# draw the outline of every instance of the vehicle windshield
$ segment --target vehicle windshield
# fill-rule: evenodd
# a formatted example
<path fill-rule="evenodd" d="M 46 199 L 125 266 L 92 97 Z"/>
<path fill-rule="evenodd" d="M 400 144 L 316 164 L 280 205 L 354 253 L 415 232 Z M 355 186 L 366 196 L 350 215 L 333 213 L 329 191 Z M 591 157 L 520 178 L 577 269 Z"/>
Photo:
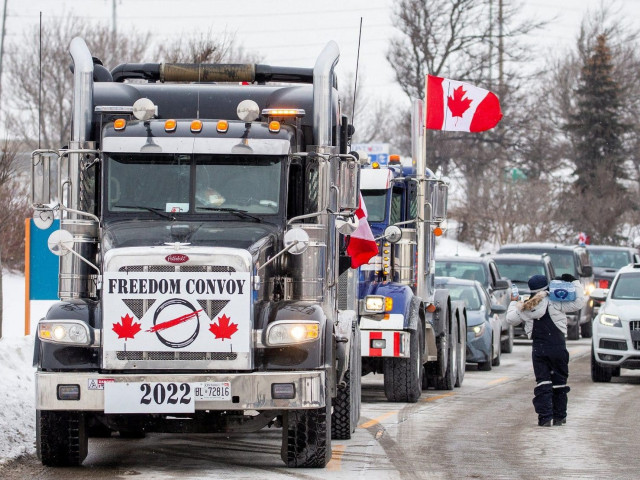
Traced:
<path fill-rule="evenodd" d="M 367 218 L 368 222 L 383 222 L 386 218 L 386 204 L 387 194 L 389 190 L 383 189 L 379 190 L 361 190 L 367 212 Z"/>
<path fill-rule="evenodd" d="M 501 275 L 508 278 L 513 282 L 522 283 L 527 283 L 529 278 L 533 275 L 547 275 L 544 268 L 544 265 L 537 263 L 525 263 L 513 261 L 495 259 Z"/>
<path fill-rule="evenodd" d="M 445 288 L 448 289 L 452 300 L 457 300 L 464 301 L 467 309 L 473 311 L 480 310 L 481 306 L 481 300 L 477 290 L 473 285 L 464 285 L 446 284 Z"/>
<path fill-rule="evenodd" d="M 608 250 L 590 250 L 589 252 L 593 267 L 620 269 L 633 261 L 627 251 Z"/>
<path fill-rule="evenodd" d="M 484 269 L 482 264 L 478 263 L 446 261 L 436 261 L 436 276 L 445 276 L 463 279 L 476 280 L 482 284 L 486 284 L 487 280 Z"/>
<path fill-rule="evenodd" d="M 220 212 L 231 215 L 235 212 L 254 214 L 274 214 L 280 211 L 280 186 L 283 157 L 268 156 L 188 154 L 127 154 L 110 154 L 107 158 L 106 207 L 109 212 L 139 212 L 148 211 L 178 213 L 203 213 Z"/>
<path fill-rule="evenodd" d="M 640 272 L 634 273 L 623 274 L 619 276 L 613 288 L 613 292 L 611 294 L 611 298 L 615 299 L 634 300 L 640 300 Z"/>

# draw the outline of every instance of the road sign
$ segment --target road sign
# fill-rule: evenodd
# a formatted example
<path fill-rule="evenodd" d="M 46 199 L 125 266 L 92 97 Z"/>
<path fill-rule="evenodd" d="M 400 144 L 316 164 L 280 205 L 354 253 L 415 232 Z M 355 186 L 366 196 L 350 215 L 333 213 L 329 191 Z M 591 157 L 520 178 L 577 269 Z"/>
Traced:
<path fill-rule="evenodd" d="M 377 162 L 382 165 L 388 164 L 389 150 L 389 143 L 371 143 L 369 144 L 352 144 L 351 150 L 366 152 L 369 158 L 370 163 Z"/>

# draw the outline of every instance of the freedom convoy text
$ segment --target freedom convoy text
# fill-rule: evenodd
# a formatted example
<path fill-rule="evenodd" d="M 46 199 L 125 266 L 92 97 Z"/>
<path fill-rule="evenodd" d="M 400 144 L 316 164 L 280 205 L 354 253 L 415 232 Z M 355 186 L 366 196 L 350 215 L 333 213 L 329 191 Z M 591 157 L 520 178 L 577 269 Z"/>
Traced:
<path fill-rule="evenodd" d="M 107 291 L 110 294 L 116 294 L 120 295 L 125 294 L 171 295 L 192 294 L 222 295 L 226 294 L 230 295 L 243 294 L 245 285 L 245 280 L 231 279 L 169 279 L 163 278 L 159 279 L 149 278 L 111 278 L 108 280 Z"/>

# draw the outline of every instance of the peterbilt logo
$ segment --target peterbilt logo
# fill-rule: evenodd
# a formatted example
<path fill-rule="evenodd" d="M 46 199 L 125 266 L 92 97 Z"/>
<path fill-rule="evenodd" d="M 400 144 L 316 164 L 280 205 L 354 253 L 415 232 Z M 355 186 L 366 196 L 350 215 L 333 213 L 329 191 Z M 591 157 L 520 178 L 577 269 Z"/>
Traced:
<path fill-rule="evenodd" d="M 183 254 L 171 254 L 167 256 L 166 255 L 165 260 L 168 262 L 177 264 L 178 263 L 182 263 L 186 262 L 190 259 L 187 255 Z"/>

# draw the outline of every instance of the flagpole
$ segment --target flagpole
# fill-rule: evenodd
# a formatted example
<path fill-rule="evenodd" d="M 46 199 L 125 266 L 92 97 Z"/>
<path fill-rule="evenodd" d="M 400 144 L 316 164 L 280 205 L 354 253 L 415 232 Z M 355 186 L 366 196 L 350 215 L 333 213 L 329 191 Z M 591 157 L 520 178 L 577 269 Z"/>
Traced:
<path fill-rule="evenodd" d="M 429 271 L 428 258 L 430 250 L 428 229 L 431 225 L 425 222 L 430 218 L 431 205 L 427 205 L 426 190 L 426 132 L 428 93 L 427 89 L 428 77 L 425 77 L 425 101 L 414 99 L 412 106 L 412 129 L 413 163 L 416 169 L 417 191 L 417 199 L 419 218 L 416 224 L 416 241 L 417 245 L 416 288 L 417 295 L 424 299 L 431 297 L 427 292 L 428 284 L 425 277 Z"/>

